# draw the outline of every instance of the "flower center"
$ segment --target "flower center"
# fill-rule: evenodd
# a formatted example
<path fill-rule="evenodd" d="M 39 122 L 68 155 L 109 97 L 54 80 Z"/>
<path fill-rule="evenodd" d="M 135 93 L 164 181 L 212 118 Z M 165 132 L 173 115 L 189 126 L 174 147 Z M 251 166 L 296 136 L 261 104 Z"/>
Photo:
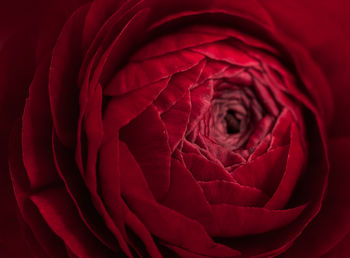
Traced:
<path fill-rule="evenodd" d="M 235 150 L 242 148 L 246 144 L 259 122 L 264 117 L 265 109 L 261 104 L 256 94 L 253 83 L 246 74 L 240 74 L 238 79 L 241 79 L 240 82 L 244 79 L 248 82 L 244 85 L 238 83 L 228 82 L 225 80 L 218 80 L 214 85 L 214 92 L 209 111 L 200 124 L 201 130 L 205 136 L 228 149 Z"/>
<path fill-rule="evenodd" d="M 226 122 L 226 129 L 228 134 L 235 134 L 239 132 L 240 132 L 240 126 L 241 120 L 239 119 L 234 111 L 230 109 L 231 110 L 228 110 L 224 119 Z"/>

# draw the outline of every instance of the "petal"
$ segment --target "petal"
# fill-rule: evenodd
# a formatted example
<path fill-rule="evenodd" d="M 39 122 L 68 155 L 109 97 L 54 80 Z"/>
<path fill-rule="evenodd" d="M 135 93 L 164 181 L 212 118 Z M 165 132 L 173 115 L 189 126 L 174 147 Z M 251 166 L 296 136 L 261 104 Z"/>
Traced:
<path fill-rule="evenodd" d="M 117 239 L 123 251 L 129 256 L 132 256 L 127 243 L 125 225 L 125 211 L 123 208 L 124 201 L 121 196 L 121 185 L 118 155 L 119 151 L 118 144 L 119 146 L 118 134 L 112 140 L 102 145 L 99 154 L 99 164 L 98 168 L 99 174 L 99 183 L 98 188 L 91 192 L 94 203 L 94 205 L 99 211 L 107 225 Z"/>
<path fill-rule="evenodd" d="M 53 188 L 45 191 L 39 192 L 31 195 L 30 198 L 38 208 L 42 216 L 55 233 L 65 241 L 65 242 L 76 255 L 87 257 L 109 257 L 113 254 L 96 239 L 86 227 L 79 217 L 76 209 L 70 200 L 64 188 Z"/>
<path fill-rule="evenodd" d="M 246 164 L 241 166 L 232 172 L 233 176 L 240 184 L 255 187 L 260 189 L 269 195 L 271 195 L 279 184 L 285 170 L 285 165 L 287 160 L 288 152 L 288 145 L 283 147 L 279 147 L 264 154 Z"/>
<path fill-rule="evenodd" d="M 30 95 L 27 100 L 23 116 L 22 141 L 23 162 L 25 166 L 32 191 L 52 185 L 60 181 L 59 176 L 63 179 L 71 198 L 73 198 L 75 204 L 83 221 L 86 223 L 88 228 L 100 239 L 101 233 L 105 236 L 108 232 L 103 227 L 102 221 L 96 215 L 95 210 L 87 207 L 88 204 L 86 198 L 82 195 L 90 196 L 83 185 L 83 181 L 80 177 L 73 162 L 69 163 L 66 155 L 62 160 L 66 163 L 63 166 L 63 174 L 59 167 L 58 162 L 62 166 L 62 162 L 57 160 L 57 150 L 53 152 L 51 145 L 52 122 L 50 117 L 49 98 L 47 87 L 47 79 L 49 63 L 47 61 L 39 66 L 36 74 L 30 88 Z M 75 153 L 70 152 L 72 159 Z M 62 151 L 58 156 L 62 158 Z M 58 145 L 57 139 L 54 148 Z M 109 246 L 112 246 L 110 238 Z M 106 231 L 102 233 L 101 229 Z M 77 179 L 74 175 L 78 175 Z M 100 227 L 97 227 L 98 223 Z"/>
<path fill-rule="evenodd" d="M 54 48 L 52 55 L 52 59 L 50 68 L 49 83 L 50 104 L 54 127 L 59 138 L 65 145 L 70 146 L 74 144 L 76 136 L 79 107 L 78 105 L 79 95 L 79 89 L 77 85 L 77 76 L 81 62 L 80 33 L 87 10 L 87 6 L 78 9 L 68 21 L 63 28 Z"/>
<path fill-rule="evenodd" d="M 196 83 L 201 72 L 206 62 L 202 61 L 197 65 L 190 69 L 173 75 L 164 91 L 163 91 L 155 101 L 154 104 L 161 113 L 165 112 L 181 98 L 182 98 L 187 91 Z"/>
<path fill-rule="evenodd" d="M 82 148 L 86 146 L 87 150 L 86 164 L 85 181 L 87 185 L 91 190 L 97 187 L 97 182 L 96 167 L 98 156 L 98 152 L 103 140 L 103 133 L 102 106 L 102 89 L 101 85 L 97 85 L 97 86 L 91 95 L 90 101 L 87 104 L 84 117 L 84 125 L 86 140 L 86 145 L 82 146 L 77 146 L 78 148 Z M 80 142 L 78 140 L 78 145 Z"/>
<path fill-rule="evenodd" d="M 125 11 L 125 7 L 121 8 L 117 11 L 119 7 L 121 7 L 123 1 L 100 0 L 96 0 L 92 2 L 91 7 L 90 7 L 85 20 L 83 32 L 83 36 L 82 45 L 85 50 L 89 46 L 94 38 L 101 29 L 108 18 L 115 12 L 119 16 Z M 136 3 L 132 2 L 132 4 L 128 3 L 128 5 L 124 4 L 124 6 L 129 6 Z"/>
<path fill-rule="evenodd" d="M 283 110 L 277 119 L 273 128 L 272 131 L 271 143 L 269 149 L 273 149 L 280 146 L 286 145 L 289 143 L 290 137 L 290 128 L 292 119 L 291 116 L 291 112 L 287 109 L 283 109 Z"/>
<path fill-rule="evenodd" d="M 183 166 L 180 161 L 172 158 L 171 173 L 171 178 L 169 190 L 165 198 L 160 202 L 164 205 L 192 219 L 196 220 L 201 223 L 205 227 L 212 227 L 213 218 L 212 217 L 211 208 L 201 188 L 193 177 L 190 171 Z M 191 198 L 187 197 L 191 196 Z"/>
<path fill-rule="evenodd" d="M 31 189 L 35 190 L 57 182 L 59 178 L 55 168 L 52 156 L 51 139 L 51 130 L 52 122 L 50 116 L 50 112 L 47 86 L 49 65 L 48 58 L 38 66 L 38 67 L 30 87 L 29 96 L 26 103 L 22 119 L 22 143 L 23 161 L 30 183 Z"/>
<path fill-rule="evenodd" d="M 161 258 L 162 257 L 158 248 L 153 239 L 153 237 L 146 227 L 139 219 L 128 207 L 124 207 L 125 210 L 127 210 L 126 215 L 126 222 L 127 224 L 130 228 L 143 242 L 148 252 L 147 255 L 149 255 L 152 257 L 157 257 Z M 133 246 L 136 243 L 132 243 Z"/>
<path fill-rule="evenodd" d="M 92 203 L 91 194 L 86 186 L 74 159 L 74 151 L 65 147 L 58 139 L 58 138 L 52 131 L 52 143 L 53 155 L 57 172 L 63 181 L 66 188 L 67 192 L 74 203 L 75 204 L 81 218 L 89 229 L 100 241 L 111 249 L 116 250 L 117 242 L 114 237 L 105 224 L 109 225 L 104 221 L 102 216 L 97 212 L 100 210 L 91 207 Z"/>
<path fill-rule="evenodd" d="M 314 1 L 306 3 L 303 2 L 287 1 L 282 5 L 277 1 L 273 1 L 266 5 L 266 9 L 271 13 L 271 17 L 275 20 L 278 25 L 280 31 L 282 31 L 289 37 L 299 42 L 301 46 L 309 52 L 322 70 L 321 72 L 328 80 L 331 87 L 327 88 L 324 84 L 315 82 L 313 85 L 316 96 L 323 101 L 318 104 L 324 106 L 326 114 L 331 115 L 329 104 L 333 99 L 332 92 L 336 98 L 334 103 L 337 109 L 342 110 L 346 109 L 346 105 L 347 101 L 342 98 L 348 90 L 346 83 L 347 72 L 350 68 L 348 58 L 350 53 L 347 46 L 350 39 L 345 32 L 350 21 L 339 6 L 348 6 L 347 2 L 341 0 L 336 3 L 335 2 L 329 3 L 326 1 L 320 3 L 312 18 L 308 15 L 310 10 L 314 8 Z M 304 76 L 312 75 L 313 78 L 307 78 L 311 81 L 319 76 L 310 71 L 314 65 L 310 65 L 307 60 L 303 59 L 302 64 L 306 69 L 300 73 Z M 347 131 L 342 129 L 343 123 L 349 125 L 348 120 L 342 119 L 341 123 L 336 122 L 331 125 L 345 135 Z M 295 22 L 290 22 L 291 13 L 299 12 L 299 19 Z M 300 57 L 302 53 L 297 53 L 296 49 L 291 50 Z M 320 110 L 324 107 L 319 106 Z M 339 111 L 334 114 L 339 114 Z M 333 121 L 340 121 L 338 119 Z"/>
<path fill-rule="evenodd" d="M 149 9 L 142 9 L 134 15 L 122 29 L 119 33 L 115 34 L 112 31 L 112 36 L 113 40 L 109 46 L 105 49 L 103 51 L 101 56 L 95 66 L 96 66 L 93 76 L 91 79 L 91 85 L 96 85 L 97 81 L 100 81 L 103 85 L 110 81 L 110 80 L 116 72 L 115 72 L 117 67 L 120 66 L 123 61 L 123 55 L 129 52 L 132 48 L 131 43 L 136 43 L 140 37 L 142 38 L 141 32 L 145 30 L 145 27 L 144 27 L 149 15 Z M 98 48 L 103 49 L 103 45 Z"/>
<path fill-rule="evenodd" d="M 242 51 L 236 48 L 229 42 L 221 41 L 222 42 L 217 42 L 203 45 L 198 47 L 191 48 L 192 51 L 202 54 L 208 57 L 217 61 L 224 61 L 234 65 L 240 66 L 247 67 L 251 66 L 256 67 L 259 65 L 257 61 L 246 54 Z"/>
<path fill-rule="evenodd" d="M 142 169 L 144 175 L 152 192 L 157 200 L 159 200 L 165 195 L 169 188 L 170 180 L 170 149 L 168 143 L 168 137 L 166 133 L 165 127 L 156 109 L 152 105 L 139 116 L 120 131 L 120 138 L 124 141 Z"/>
<path fill-rule="evenodd" d="M 195 179 L 199 181 L 204 181 L 223 180 L 231 182 L 234 181 L 234 180 L 230 174 L 225 170 L 225 168 L 211 161 L 200 155 L 193 153 L 184 153 L 183 156 L 187 169 L 191 172 Z"/>
<path fill-rule="evenodd" d="M 190 95 L 188 91 L 176 104 L 167 111 L 161 115 L 161 118 L 167 131 L 169 142 L 169 146 L 171 151 L 173 152 L 177 146 L 184 138 L 188 123 L 190 114 L 191 107 L 190 100 Z"/>
<path fill-rule="evenodd" d="M 350 234 L 349 234 L 341 240 L 333 249 L 325 255 L 322 256 L 322 258 L 346 258 L 348 257 L 350 253 L 349 244 L 350 238 Z"/>
<path fill-rule="evenodd" d="M 219 33 L 215 34 L 202 28 L 198 26 L 190 26 L 192 27 L 182 29 L 161 37 L 143 47 L 134 54 L 131 60 L 134 61 L 140 61 L 160 56 L 174 52 L 177 52 L 185 49 L 189 49 L 196 46 L 206 44 L 212 43 L 218 41 L 228 38 L 228 35 L 220 35 Z"/>
<path fill-rule="evenodd" d="M 27 226 L 25 229 L 26 237 L 29 237 L 29 242 L 37 245 L 32 247 L 35 249 L 39 244 L 46 256 L 50 255 L 54 257 L 66 257 L 64 245 L 63 241 L 54 234 L 31 201 L 28 199 L 31 192 L 30 185 L 24 166 L 22 158 L 22 146 L 20 137 L 17 136 L 21 134 L 21 129 L 19 123 L 15 127 L 11 136 L 9 148 L 9 169 L 11 176 L 14 191 L 21 217 L 22 217 Z"/>
<path fill-rule="evenodd" d="M 99 80 L 105 64 L 112 51 L 117 50 L 121 56 L 118 57 L 117 63 L 124 60 L 124 59 L 132 48 L 130 44 L 131 42 L 135 43 L 135 29 L 140 28 L 145 25 L 141 22 L 147 17 L 147 11 L 139 9 L 143 4 L 143 2 L 137 2 L 137 0 L 129 1 L 123 3 L 119 1 L 115 2 L 107 1 L 101 0 L 103 1 L 93 1 L 86 16 L 82 38 L 82 48 L 84 53 L 86 51 L 79 76 L 79 82 L 82 83 L 84 79 L 90 80 L 96 68 L 98 68 L 96 71 L 93 85 L 96 85 L 97 81 L 95 80 Z M 126 40 L 130 49 L 125 49 L 125 40 Z M 120 9 L 113 13 L 113 8 L 121 7 Z M 107 20 L 102 20 L 104 16 Z"/>
<path fill-rule="evenodd" d="M 153 11 L 155 12 L 154 16 L 162 18 L 154 24 L 151 28 L 152 29 L 159 27 L 167 23 L 170 23 L 177 20 L 184 19 L 190 17 L 197 17 L 201 15 L 203 16 L 206 14 L 218 14 L 223 17 L 226 22 L 230 20 L 229 18 L 238 17 L 253 21 L 258 24 L 272 26 L 273 24 L 270 16 L 259 2 L 254 0 L 250 0 L 242 2 L 232 2 L 225 0 L 218 0 L 214 2 L 210 1 L 199 1 L 201 2 L 193 1 L 190 2 L 181 0 L 181 6 L 178 1 L 176 6 L 167 3 L 166 5 L 160 3 L 156 6 L 160 9 Z M 242 23 L 239 25 L 243 26 L 246 24 Z M 157 11 L 161 13 L 161 15 L 158 14 Z"/>
<path fill-rule="evenodd" d="M 348 160 L 348 147 L 350 143 L 350 138 L 332 138 L 329 143 L 329 150 L 331 167 L 327 194 L 320 212 L 305 230 L 299 239 L 295 243 L 285 256 L 290 257 L 302 254 L 306 256 L 312 255 L 319 256 L 326 253 L 350 232 L 350 201 L 348 191 L 350 183 L 350 164 Z"/>
<path fill-rule="evenodd" d="M 206 64 L 202 72 L 198 81 L 199 84 L 201 84 L 206 80 L 209 78 L 216 78 L 214 77 L 223 74 L 230 66 L 228 63 L 224 62 L 216 61 L 212 59 L 208 59 L 207 61 L 206 59 Z"/>
<path fill-rule="evenodd" d="M 140 219 L 153 235 L 168 243 L 198 254 L 202 254 L 210 256 L 236 256 L 239 252 L 214 242 L 199 223 L 159 204 L 154 199 L 140 168 L 125 144 L 120 141 L 120 152 L 122 185 L 122 193 L 128 205 Z"/>
<path fill-rule="evenodd" d="M 130 62 L 119 72 L 116 75 L 106 87 L 103 94 L 114 96 L 124 94 L 133 90 L 141 88 L 149 84 L 169 77 L 175 73 L 188 70 L 198 64 L 203 59 L 202 55 L 186 51 L 177 52 L 169 54 L 152 59 L 138 62 Z"/>
<path fill-rule="evenodd" d="M 266 208 L 273 209 L 282 209 L 287 203 L 291 196 L 293 192 L 300 176 L 303 171 L 307 157 L 306 151 L 302 148 L 303 144 L 302 145 L 300 133 L 297 130 L 295 125 L 292 125 L 291 131 L 290 142 L 288 157 L 285 170 L 282 179 L 273 195 L 265 205 Z"/>
<path fill-rule="evenodd" d="M 295 220 L 303 211 L 307 205 L 303 205 L 289 210 L 271 210 L 263 208 L 242 207 L 225 204 L 220 204 L 216 205 L 211 205 L 216 223 L 216 227 L 213 232 L 210 232 L 212 236 L 225 237 L 241 236 L 262 233 L 274 230 L 287 225 Z"/>
<path fill-rule="evenodd" d="M 246 161 L 240 154 L 236 153 L 235 153 L 221 145 L 214 142 L 210 139 L 206 137 L 199 134 L 197 138 L 196 144 L 202 148 L 201 152 L 204 154 L 209 157 L 211 158 L 209 159 L 222 163 L 222 165 L 226 168 L 232 166 L 237 166 L 242 163 L 246 162 Z M 204 148 L 206 151 L 203 150 Z"/>
<path fill-rule="evenodd" d="M 104 142 L 107 142 L 110 138 L 115 136 L 116 132 L 123 126 L 127 125 L 131 121 L 147 109 L 167 85 L 168 81 L 166 80 L 162 80 L 136 91 L 134 91 L 119 97 L 115 97 L 110 100 L 103 115 L 104 131 Z"/>
<path fill-rule="evenodd" d="M 215 180 L 217 181 L 203 182 L 199 182 L 199 184 L 202 188 L 207 199 L 210 204 L 230 204 L 240 206 L 250 206 L 257 207 L 262 205 L 268 200 L 268 196 L 257 188 L 253 188 L 248 186 L 244 186 L 234 182 L 229 182 L 221 180 Z"/>

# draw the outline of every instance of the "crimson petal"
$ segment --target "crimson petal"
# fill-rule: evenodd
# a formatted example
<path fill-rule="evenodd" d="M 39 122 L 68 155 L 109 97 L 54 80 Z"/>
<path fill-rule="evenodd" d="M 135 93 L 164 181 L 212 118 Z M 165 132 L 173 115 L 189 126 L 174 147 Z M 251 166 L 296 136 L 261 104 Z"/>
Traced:
<path fill-rule="evenodd" d="M 128 149 L 125 143 L 120 142 L 120 160 L 122 160 L 125 167 L 121 168 L 122 174 L 122 192 L 129 206 L 137 215 L 154 235 L 160 238 L 167 243 L 186 249 L 191 252 L 211 256 L 237 256 L 239 252 L 225 246 L 215 243 L 209 236 L 204 229 L 199 223 L 157 203 L 148 187 L 147 183 L 144 179 L 141 169 Z"/>
<path fill-rule="evenodd" d="M 170 180 L 170 149 L 168 143 L 168 136 L 164 124 L 161 119 L 159 114 L 153 105 L 151 106 L 120 131 L 120 139 L 125 142 L 142 169 L 145 177 L 149 185 L 152 192 L 157 200 L 161 199 L 165 195 L 169 188 Z M 148 124 L 151 126 L 143 126 Z"/>
<path fill-rule="evenodd" d="M 238 168 L 232 172 L 234 178 L 241 184 L 258 188 L 260 189 L 269 195 L 272 195 L 279 183 L 283 175 L 288 154 L 288 145 L 283 147 L 279 147 L 264 154 L 252 161 Z"/>
<path fill-rule="evenodd" d="M 256 188 L 241 185 L 237 183 L 220 180 L 214 180 L 216 181 L 204 182 L 199 182 L 199 184 L 202 188 L 206 197 L 211 204 L 230 204 L 240 206 L 250 206 L 257 207 L 261 206 L 268 200 L 268 196 L 260 190 Z"/>

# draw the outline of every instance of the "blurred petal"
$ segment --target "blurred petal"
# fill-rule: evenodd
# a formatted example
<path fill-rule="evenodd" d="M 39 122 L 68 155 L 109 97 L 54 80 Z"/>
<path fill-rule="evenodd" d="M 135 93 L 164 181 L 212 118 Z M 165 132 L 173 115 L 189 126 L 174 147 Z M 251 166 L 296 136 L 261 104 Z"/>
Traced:
<path fill-rule="evenodd" d="M 28 254 L 27 244 L 20 227 L 18 209 L 11 182 L 8 165 L 8 149 L 10 132 L 15 122 L 20 116 L 23 110 L 28 90 L 34 71 L 34 35 L 30 32 L 24 32 L 14 36 L 6 41 L 0 25 L 0 115 L 1 119 L 0 128 L 0 187 L 1 195 L 0 200 L 3 205 L 0 220 L 0 256 L 5 257 L 23 257 Z M 7 9 L 5 4 L 1 9 L 1 18 L 10 18 L 12 12 Z M 1 25 L 11 25 L 10 19 L 5 23 L 0 22 Z M 14 2 L 14 7 L 16 6 L 16 2 Z M 13 18 L 17 17 L 14 14 Z M 6 3 L 12 5 L 10 2 Z"/>
<path fill-rule="evenodd" d="M 77 256 L 90 257 L 110 257 L 112 254 L 107 248 L 102 246 L 100 242 L 89 232 L 77 213 L 76 208 L 71 203 L 64 188 L 53 188 L 48 190 L 32 194 L 30 198 L 38 208 L 42 216 L 55 233 L 65 241 L 65 242 Z"/>
<path fill-rule="evenodd" d="M 31 188 L 34 190 L 55 183 L 59 181 L 59 177 L 54 164 L 51 145 L 51 132 L 52 123 L 50 115 L 48 92 L 47 88 L 49 65 L 48 58 L 38 66 L 33 80 L 31 84 L 22 119 L 22 148 L 23 162 L 26 169 Z"/>
<path fill-rule="evenodd" d="M 10 170 L 13 187 L 19 210 L 24 222 L 29 226 L 26 229 L 26 237 L 34 237 L 34 240 L 29 240 L 29 243 L 39 243 L 46 255 L 50 255 L 54 257 L 66 257 L 64 245 L 63 241 L 54 234 L 42 217 L 35 206 L 29 198 L 31 191 L 29 182 L 22 159 L 22 152 L 21 139 L 17 136 L 21 134 L 21 129 L 18 124 L 14 129 L 10 140 L 9 157 L 9 170 Z M 51 185 L 52 188 L 58 185 Z"/>
<path fill-rule="evenodd" d="M 315 257 L 326 253 L 350 232 L 350 200 L 348 192 L 350 184 L 350 164 L 348 160 L 348 149 L 350 145 L 350 138 L 332 138 L 329 143 L 329 151 L 331 168 L 326 198 L 320 212 L 305 230 L 298 240 L 294 244 L 290 250 L 286 253 L 286 257 L 293 257 L 301 255 Z"/>
<path fill-rule="evenodd" d="M 54 127 L 59 138 L 66 146 L 70 146 L 74 145 L 76 136 L 79 107 L 78 103 L 79 95 L 79 89 L 77 83 L 77 76 L 81 62 L 81 51 L 80 46 L 81 30 L 87 10 L 87 6 L 84 6 L 76 11 L 73 15 L 67 22 L 63 28 L 61 33 L 54 47 L 50 69 L 49 82 L 49 88 L 50 104 Z"/>
<path fill-rule="evenodd" d="M 341 240 L 333 249 L 325 255 L 324 255 L 320 258 L 348 258 L 350 253 L 350 234 L 349 234 Z"/>

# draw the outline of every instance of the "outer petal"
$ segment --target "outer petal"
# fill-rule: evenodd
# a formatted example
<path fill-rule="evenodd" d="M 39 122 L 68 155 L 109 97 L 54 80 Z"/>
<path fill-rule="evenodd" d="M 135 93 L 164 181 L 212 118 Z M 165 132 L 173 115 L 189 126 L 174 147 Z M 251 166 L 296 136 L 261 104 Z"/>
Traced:
<path fill-rule="evenodd" d="M 23 109 L 25 99 L 34 70 L 34 51 L 33 36 L 28 33 L 23 33 L 12 38 L 6 42 L 1 42 L 3 34 L 0 35 L 0 116 L 0 177 L 1 187 L 0 185 L 1 197 L 0 201 L 3 205 L 0 221 L 0 256 L 5 257 L 23 257 L 24 254 L 28 253 L 25 241 L 21 233 L 17 215 L 17 205 L 14 197 L 9 174 L 7 157 L 8 153 L 7 148 L 10 131 L 14 123 L 19 116 Z M 21 73 L 21 77 L 16 75 Z M 0 10 L 7 10 L 5 8 Z M 4 44 L 1 48 L 2 43 Z"/>
<path fill-rule="evenodd" d="M 350 251 L 350 234 L 348 234 L 340 243 L 339 242 L 335 248 L 334 248 L 329 252 L 325 255 L 321 257 L 323 258 L 345 258 L 349 257 Z"/>
<path fill-rule="evenodd" d="M 335 136 L 348 136 L 350 131 L 350 120 L 349 116 L 344 116 L 342 112 L 345 110 L 350 110 L 350 104 L 346 97 L 350 94 L 350 88 L 348 82 L 348 75 L 350 71 L 350 48 L 349 50 L 350 37 L 348 31 L 350 24 L 350 20 L 346 10 L 350 9 L 350 4 L 347 0 L 325 1 L 295 1 L 285 0 L 283 1 L 264 1 L 264 5 L 279 28 L 292 37 L 298 40 L 311 54 L 314 59 L 321 68 L 329 83 L 333 96 L 328 96 L 328 98 L 334 98 L 335 108 L 335 118 L 332 123 L 331 128 L 331 134 Z M 297 19 L 294 15 L 298 13 Z"/>
<path fill-rule="evenodd" d="M 77 129 L 78 114 L 79 110 L 78 103 L 79 95 L 77 81 L 78 71 L 81 61 L 80 39 L 81 35 L 79 34 L 87 11 L 88 6 L 84 6 L 77 11 L 66 23 L 59 37 L 53 50 L 50 69 L 49 84 L 50 105 L 54 127 L 59 138 L 66 146 L 72 146 L 75 141 L 75 137 Z"/>
<path fill-rule="evenodd" d="M 290 250 L 286 253 L 285 257 L 299 257 L 297 256 L 314 257 L 319 256 L 325 253 L 335 246 L 340 241 L 350 232 L 350 199 L 348 191 L 350 184 L 350 165 L 348 161 L 348 149 L 350 145 L 350 138 L 336 138 L 331 140 L 329 145 L 330 155 L 331 169 L 328 188 L 327 192 L 327 196 L 322 207 L 321 211 L 315 219 L 306 229 L 301 236 L 295 243 Z"/>

